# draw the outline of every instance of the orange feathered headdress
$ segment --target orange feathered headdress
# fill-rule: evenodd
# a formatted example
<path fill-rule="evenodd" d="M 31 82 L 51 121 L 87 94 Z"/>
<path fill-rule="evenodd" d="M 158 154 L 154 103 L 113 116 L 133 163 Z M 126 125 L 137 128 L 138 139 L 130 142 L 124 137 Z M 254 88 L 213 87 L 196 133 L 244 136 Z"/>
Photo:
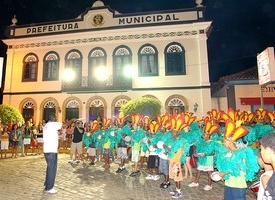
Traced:
<path fill-rule="evenodd" d="M 268 111 L 264 109 L 260 108 L 260 109 L 255 110 L 256 117 L 254 118 L 259 122 L 265 122 L 265 121 L 269 116 L 268 115 Z"/>
<path fill-rule="evenodd" d="M 271 112 L 269 111 L 268 110 L 267 115 L 269 118 L 271 123 L 273 123 L 275 120 L 275 111 Z"/>
<path fill-rule="evenodd" d="M 172 116 L 168 113 L 167 113 L 163 115 L 158 115 L 157 118 L 157 122 L 162 126 L 166 128 L 170 128 L 171 126 L 170 117 Z"/>
<path fill-rule="evenodd" d="M 145 126 L 149 126 L 149 125 L 151 121 L 152 120 L 148 117 L 150 116 L 144 116 L 142 120 L 143 122 L 144 127 Z"/>
<path fill-rule="evenodd" d="M 220 117 L 221 117 L 222 120 L 226 122 L 228 119 L 233 120 L 231 121 L 236 121 L 240 120 L 240 110 L 236 110 L 236 112 L 233 108 L 229 108 L 227 112 L 226 114 L 226 112 L 222 112 Z"/>
<path fill-rule="evenodd" d="M 242 122 L 252 123 L 254 120 L 256 116 L 255 113 L 254 113 L 247 111 L 243 111 L 240 115 L 240 120 L 244 121 Z"/>
<path fill-rule="evenodd" d="M 123 124 L 125 122 L 125 118 L 124 113 L 121 112 L 115 116 L 115 118 L 118 124 Z"/>
<path fill-rule="evenodd" d="M 102 126 L 105 127 L 109 127 L 112 121 L 111 119 L 107 119 L 106 117 L 103 117 L 102 122 Z"/>
<path fill-rule="evenodd" d="M 132 124 L 139 124 L 140 123 L 142 119 L 142 115 L 138 113 L 139 114 L 135 114 L 131 115 Z"/>
<path fill-rule="evenodd" d="M 97 120 L 93 120 L 95 121 L 90 122 L 90 128 L 93 130 L 97 129 L 98 125 L 99 127 L 99 122 Z"/>
<path fill-rule="evenodd" d="M 175 118 L 173 115 L 170 119 L 171 127 L 172 129 L 180 131 L 186 127 L 191 125 L 196 119 L 196 116 L 192 116 L 192 114 L 188 113 L 180 113 L 182 114 L 178 114 Z"/>
<path fill-rule="evenodd" d="M 230 119 L 228 119 L 225 124 L 225 131 L 224 136 L 228 139 L 233 140 L 231 141 L 235 141 L 244 136 L 248 133 L 248 129 L 244 126 L 240 126 L 240 123 L 236 123 Z"/>
<path fill-rule="evenodd" d="M 214 124 L 214 121 L 209 119 L 205 119 L 204 123 L 205 125 L 204 129 L 204 133 L 209 134 L 207 135 L 212 135 L 214 133 L 219 131 L 220 127 L 218 124 Z"/>
<path fill-rule="evenodd" d="M 207 112 L 207 115 L 209 115 L 210 119 L 214 119 L 217 120 L 219 116 L 218 115 L 219 112 L 215 109 L 211 109 L 213 110 Z"/>
<path fill-rule="evenodd" d="M 149 127 L 151 134 L 156 134 L 156 133 L 159 129 L 160 128 L 160 124 L 155 121 L 151 121 L 149 125 Z"/>

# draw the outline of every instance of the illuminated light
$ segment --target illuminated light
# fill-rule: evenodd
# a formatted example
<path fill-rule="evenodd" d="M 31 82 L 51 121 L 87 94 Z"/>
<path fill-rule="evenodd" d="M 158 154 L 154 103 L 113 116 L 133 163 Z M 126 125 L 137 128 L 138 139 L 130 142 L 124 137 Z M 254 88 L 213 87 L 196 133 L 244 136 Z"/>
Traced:
<path fill-rule="evenodd" d="M 126 77 L 131 78 L 134 73 L 134 70 L 132 66 L 130 64 L 129 66 L 125 66 L 123 71 L 123 75 Z"/>
<path fill-rule="evenodd" d="M 71 81 L 74 80 L 75 76 L 75 72 L 70 68 L 64 70 L 62 76 L 63 74 L 63 80 L 67 81 Z"/>
<path fill-rule="evenodd" d="M 98 66 L 95 72 L 97 79 L 103 81 L 108 79 L 109 75 L 109 73 L 106 67 L 102 66 L 99 67 Z"/>

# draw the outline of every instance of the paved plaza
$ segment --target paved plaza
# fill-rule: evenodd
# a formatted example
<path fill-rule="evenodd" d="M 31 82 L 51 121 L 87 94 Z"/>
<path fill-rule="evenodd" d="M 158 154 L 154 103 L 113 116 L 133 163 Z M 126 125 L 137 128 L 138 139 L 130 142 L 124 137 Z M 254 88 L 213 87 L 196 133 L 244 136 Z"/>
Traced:
<path fill-rule="evenodd" d="M 162 183 L 162 178 L 157 181 L 144 179 L 148 174 L 143 169 L 138 177 L 130 177 L 129 175 L 132 171 L 132 164 L 127 162 L 127 170 L 122 173 L 117 174 L 116 171 L 118 167 L 118 161 L 112 162 L 110 169 L 102 168 L 103 162 L 98 162 L 93 166 L 89 165 L 89 161 L 85 160 L 79 164 L 75 163 L 69 164 L 67 162 L 69 155 L 64 153 L 58 155 L 58 168 L 55 187 L 59 192 L 56 194 L 48 194 L 43 191 L 43 186 L 45 175 L 46 164 L 43 155 L 29 156 L 14 158 L 0 159 L 0 200 L 7 200 L 68 200 L 72 199 L 77 200 L 85 200 L 89 199 L 100 200 L 167 200 L 172 199 L 169 193 L 175 186 L 172 181 L 171 187 L 167 189 L 163 189 L 158 186 Z M 206 174 L 202 174 L 199 187 L 195 188 L 189 188 L 188 185 L 192 180 L 184 180 L 181 185 L 182 197 L 178 199 L 193 200 L 223 200 L 223 181 L 213 183 L 213 189 L 209 191 L 204 191 L 203 189 L 207 182 L 207 178 Z M 249 189 L 247 191 L 247 200 L 257 199 Z"/>

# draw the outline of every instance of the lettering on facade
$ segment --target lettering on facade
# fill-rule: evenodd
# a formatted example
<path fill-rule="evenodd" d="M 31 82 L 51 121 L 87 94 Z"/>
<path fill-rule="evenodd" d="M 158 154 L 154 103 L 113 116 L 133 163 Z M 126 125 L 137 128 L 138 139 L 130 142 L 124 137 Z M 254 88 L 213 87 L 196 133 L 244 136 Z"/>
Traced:
<path fill-rule="evenodd" d="M 275 86 L 269 86 L 267 87 L 262 87 L 262 92 L 271 92 L 271 93 L 275 92 Z"/>
<path fill-rule="evenodd" d="M 27 28 L 27 34 L 43 33 L 48 32 L 65 31 L 70 30 L 74 30 L 79 28 L 79 27 L 78 23 L 65 23 L 67 24 L 62 24 L 50 25 L 34 27 Z"/>
<path fill-rule="evenodd" d="M 173 14 L 167 14 L 147 15 L 141 16 L 125 17 L 119 18 L 118 24 L 120 25 L 139 24 L 149 23 L 160 22 L 164 22 L 179 21 L 180 19 L 181 18 L 177 17 L 175 13 Z M 26 34 L 37 34 L 54 32 L 67 31 L 72 30 L 76 30 L 81 28 L 81 22 L 77 23 L 77 22 L 73 23 L 68 23 L 58 24 L 46 25 L 30 27 L 26 28 Z M 91 24 L 95 27 L 103 26 L 105 22 L 103 15 L 99 14 L 95 14 L 93 18 Z"/>
<path fill-rule="evenodd" d="M 168 14 L 166 15 L 154 15 L 146 16 L 130 17 L 120 18 L 119 21 L 119 25 L 132 24 L 146 23 L 155 22 L 161 22 L 172 21 L 176 21 L 180 19 L 178 18 L 177 18 L 175 14 Z"/>

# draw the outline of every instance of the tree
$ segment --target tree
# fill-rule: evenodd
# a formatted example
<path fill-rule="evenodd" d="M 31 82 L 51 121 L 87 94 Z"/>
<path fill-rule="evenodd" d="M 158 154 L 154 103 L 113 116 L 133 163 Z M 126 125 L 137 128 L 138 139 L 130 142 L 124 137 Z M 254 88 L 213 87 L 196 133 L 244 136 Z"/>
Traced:
<path fill-rule="evenodd" d="M 2 123 L 3 124 L 7 124 L 11 122 L 15 122 L 17 120 L 23 124 L 25 123 L 24 119 L 22 115 L 17 108 L 14 107 L 10 105 L 5 104 L 1 104 L 3 105 L 0 105 L 0 116 Z"/>
<path fill-rule="evenodd" d="M 130 116 L 133 114 L 138 114 L 138 113 L 144 116 L 148 116 L 153 119 L 154 118 L 161 113 L 161 104 L 159 100 L 154 98 L 146 97 L 143 97 L 135 99 L 129 101 L 124 105 L 121 107 L 120 112 L 121 112 L 125 115 L 123 116 Z"/>

